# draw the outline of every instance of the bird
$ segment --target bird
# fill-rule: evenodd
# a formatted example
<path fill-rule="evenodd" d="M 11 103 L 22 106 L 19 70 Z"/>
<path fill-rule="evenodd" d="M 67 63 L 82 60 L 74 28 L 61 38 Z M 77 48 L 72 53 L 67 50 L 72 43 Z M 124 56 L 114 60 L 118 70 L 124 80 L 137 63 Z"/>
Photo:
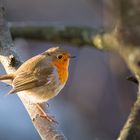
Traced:
<path fill-rule="evenodd" d="M 11 84 L 12 88 L 7 95 L 18 93 L 19 94 L 26 94 L 26 96 L 28 96 L 30 102 L 36 104 L 38 108 L 41 112 L 42 114 L 41 116 L 46 118 L 50 121 L 52 122 L 53 120 L 50 116 L 46 114 L 41 105 L 41 103 L 47 102 L 49 100 L 56 96 L 61 90 L 65 85 L 68 79 L 69 72 L 68 67 L 69 69 L 69 65 L 70 59 L 76 57 L 71 55 L 68 51 L 66 51 L 59 47 L 53 47 L 51 48 L 50 48 L 44 52 L 31 58 L 26 61 L 13 73 L 5 75 L 0 75 L 0 80 L 5 81 L 9 80 Z M 22 92 L 22 91 L 26 91 L 27 92 Z"/>

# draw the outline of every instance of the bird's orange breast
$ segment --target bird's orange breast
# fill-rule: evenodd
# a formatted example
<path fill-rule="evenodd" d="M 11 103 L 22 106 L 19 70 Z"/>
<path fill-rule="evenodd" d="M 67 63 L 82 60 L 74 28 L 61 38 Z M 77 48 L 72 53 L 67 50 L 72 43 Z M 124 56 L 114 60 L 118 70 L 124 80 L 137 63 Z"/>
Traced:
<path fill-rule="evenodd" d="M 68 69 L 69 61 L 65 62 L 66 61 L 62 62 L 55 61 L 52 63 L 56 66 L 59 78 L 59 79 L 61 83 L 61 84 L 65 84 L 66 80 L 67 82 L 68 76 Z"/>

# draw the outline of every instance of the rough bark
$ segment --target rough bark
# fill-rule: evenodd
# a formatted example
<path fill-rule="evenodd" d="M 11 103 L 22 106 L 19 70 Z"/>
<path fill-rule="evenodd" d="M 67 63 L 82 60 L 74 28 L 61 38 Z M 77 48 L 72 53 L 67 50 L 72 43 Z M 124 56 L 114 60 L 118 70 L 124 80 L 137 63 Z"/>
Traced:
<path fill-rule="evenodd" d="M 17 68 L 21 65 L 21 62 L 18 56 L 13 47 L 13 45 L 10 33 L 7 25 L 5 19 L 5 15 L 4 9 L 0 1 L 0 60 L 4 67 L 7 73 L 11 73 L 15 72 Z M 40 117 L 41 112 L 40 111 L 35 104 L 31 104 L 28 99 L 28 98 L 22 95 L 22 93 L 18 95 L 27 110 L 32 121 L 42 140 L 62 140 L 66 139 L 64 135 L 58 131 L 57 126 L 53 123 L 49 122 L 47 119 Z M 48 113 L 47 111 L 46 113 Z"/>

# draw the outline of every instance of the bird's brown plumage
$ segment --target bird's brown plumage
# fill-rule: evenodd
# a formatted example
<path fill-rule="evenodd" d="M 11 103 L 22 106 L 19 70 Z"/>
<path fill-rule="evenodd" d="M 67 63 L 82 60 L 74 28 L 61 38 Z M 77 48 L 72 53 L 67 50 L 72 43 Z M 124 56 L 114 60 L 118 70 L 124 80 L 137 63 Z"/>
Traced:
<path fill-rule="evenodd" d="M 0 80 L 5 80 L 10 79 L 12 82 L 12 90 L 7 94 L 12 94 L 17 92 L 24 91 L 26 90 L 28 95 L 34 98 L 34 102 L 43 102 L 48 100 L 53 97 L 57 95 L 61 89 L 62 89 L 66 82 L 68 77 L 68 70 L 70 55 L 69 53 L 57 47 L 53 48 L 51 48 L 48 50 L 38 55 L 33 57 L 22 64 L 17 70 L 14 74 L 0 76 Z M 61 54 L 61 58 L 60 56 Z"/>

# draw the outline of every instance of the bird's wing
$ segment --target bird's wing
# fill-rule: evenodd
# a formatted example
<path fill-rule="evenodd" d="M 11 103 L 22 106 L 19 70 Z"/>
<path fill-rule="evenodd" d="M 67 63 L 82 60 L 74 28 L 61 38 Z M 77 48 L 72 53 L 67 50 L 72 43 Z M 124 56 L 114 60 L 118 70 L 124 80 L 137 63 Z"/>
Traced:
<path fill-rule="evenodd" d="M 45 66 L 44 68 L 40 70 L 33 73 L 28 72 L 24 72 L 17 75 L 13 81 L 12 86 L 13 84 L 13 89 L 7 94 L 10 94 L 21 91 L 34 88 L 37 87 L 42 86 L 47 83 L 49 82 L 49 77 L 52 73 L 52 69 L 48 68 L 45 69 Z"/>

